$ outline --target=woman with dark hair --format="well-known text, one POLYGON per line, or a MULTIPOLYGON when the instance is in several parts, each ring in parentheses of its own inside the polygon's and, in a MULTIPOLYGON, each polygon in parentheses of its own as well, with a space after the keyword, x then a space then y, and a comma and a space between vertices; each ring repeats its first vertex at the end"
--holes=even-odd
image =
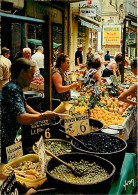
POLYGON ((58 99, 60 99, 62 101, 66 101, 70 100, 70 90, 73 89, 78 89, 80 88, 77 82, 71 84, 71 82, 67 75, 66 71, 68 71, 70 66, 69 61, 69 57, 66 55, 62 53, 58 56, 56 63, 56 66, 54 70, 52 72, 52 97, 58 99))
POLYGON ((123 55, 119 54, 115 57, 115 61, 110 62, 106 67, 103 72, 102 77, 110 77, 110 75, 114 75, 117 76, 115 77, 120 76, 119 65, 120 64, 122 63, 122 56, 123 55))
POLYGON ((101 86, 103 83, 99 74, 98 71, 100 69, 101 65, 100 61, 97 59, 92 59, 92 61, 88 63, 88 70, 89 70, 85 77, 85 78, 89 80, 89 84, 93 84, 94 85, 98 82, 99 82, 101 86))

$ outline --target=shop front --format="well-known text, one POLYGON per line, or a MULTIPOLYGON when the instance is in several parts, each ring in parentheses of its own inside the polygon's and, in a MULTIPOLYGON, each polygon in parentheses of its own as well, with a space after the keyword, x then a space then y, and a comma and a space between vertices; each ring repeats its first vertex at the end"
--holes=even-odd
POLYGON ((69 41, 70 48, 69 53, 70 58, 71 70, 74 70, 75 68, 75 52, 76 52, 79 45, 82 45, 83 47, 83 64, 87 63, 86 62, 86 56, 89 47, 92 47, 92 52, 94 53, 101 49, 101 37, 100 39, 101 34, 100 34, 102 29, 101 28, 101 9, 100 5, 101 5, 100 1, 91 2, 91 4, 88 3, 88 1, 79 1, 81 2, 70 3, 70 16, 69 41))

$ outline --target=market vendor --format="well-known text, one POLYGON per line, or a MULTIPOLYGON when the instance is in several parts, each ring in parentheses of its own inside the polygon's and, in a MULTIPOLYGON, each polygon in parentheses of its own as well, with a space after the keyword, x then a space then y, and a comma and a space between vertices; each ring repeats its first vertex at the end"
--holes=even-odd
POLYGON ((88 70, 89 70, 85 76, 86 79, 88 79, 88 83, 94 85, 98 82, 101 84, 99 85, 103 85, 103 83, 100 75, 98 71, 100 69, 101 65, 100 61, 99 60, 94 58, 93 60, 92 58, 92 61, 88 63, 88 70))
POLYGON ((41 113, 40 113, 31 108, 30 106, 26 104, 23 92, 23 87, 28 87, 33 79, 33 77, 35 73, 35 64, 31 61, 27 59, 23 58, 18 58, 14 63, 11 68, 11 72, 12 80, 5 85, 2 89, 2 97, 1 104, 2 108, 1 133, 1 162, 5 162, 6 160, 6 147, 11 145, 15 143, 14 142, 17 132, 21 126, 22 125, 26 125, 34 123, 34 122, 44 120, 49 118, 53 118, 58 115, 54 112, 48 111, 41 113))
MULTIPOLYGON (((133 101, 129 99, 128 100, 128 96, 135 97, 133 96, 137 96, 137 84, 133 84, 130 88, 122 93, 118 98, 118 100, 128 103, 133 105, 137 105, 137 102, 133 101)), ((137 59, 133 59, 133 61, 131 63, 131 70, 136 76, 137 74, 137 59)))
POLYGON ((78 83, 79 82, 75 82, 71 84, 71 82, 68 76, 67 75, 66 71, 68 71, 70 66, 69 59, 70 58, 66 55, 62 53, 58 56, 56 63, 56 67, 52 72, 52 97, 56 99, 60 99, 62 101, 66 101, 70 100, 70 91, 71 89, 75 89, 79 90, 80 88, 80 87, 78 83))
POLYGON ((115 60, 111 61, 106 67, 103 71, 102 77, 110 77, 110 75, 114 75, 117 76, 115 77, 120 76, 119 65, 120 64, 122 63, 122 56, 123 55, 120 54, 116 55, 115 60))

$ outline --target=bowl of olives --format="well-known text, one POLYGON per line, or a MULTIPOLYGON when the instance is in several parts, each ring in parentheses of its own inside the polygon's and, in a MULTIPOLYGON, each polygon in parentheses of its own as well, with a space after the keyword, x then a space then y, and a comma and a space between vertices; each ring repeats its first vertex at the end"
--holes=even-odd
POLYGON ((106 194, 109 192, 113 179, 116 168, 115 167, 111 162, 101 157, 96 156, 91 154, 77 153, 70 153, 66 154, 58 155, 59 158, 75 167, 78 171, 82 173, 82 175, 80 176, 75 175, 73 172, 60 162, 53 158, 49 160, 48 164, 47 165, 47 177, 48 181, 49 181, 55 185, 58 190, 58 192, 63 194, 68 192, 70 194, 78 193, 91 194, 97 194, 102 193, 106 194))
POLYGON ((80 152, 88 153, 100 156, 110 161, 115 165, 116 169, 116 178, 119 176, 122 165, 124 158, 127 146, 127 145, 126 141, 118 137, 102 133, 92 133, 88 134, 76 136, 76 138, 80 139, 89 149, 91 145, 94 145, 96 149, 92 151, 85 150, 81 148, 81 147, 75 140, 71 140, 71 144, 74 150, 80 152))

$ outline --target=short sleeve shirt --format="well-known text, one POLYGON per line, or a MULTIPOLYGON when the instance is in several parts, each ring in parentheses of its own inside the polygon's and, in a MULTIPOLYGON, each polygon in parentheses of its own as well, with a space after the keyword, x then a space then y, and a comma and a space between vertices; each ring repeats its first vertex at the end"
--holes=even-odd
POLYGON ((89 80, 89 84, 91 84, 96 85, 94 84, 98 81, 97 80, 94 76, 95 73, 99 71, 93 68, 91 68, 85 76, 85 78, 89 80))
POLYGON ((79 58, 79 61, 81 65, 83 63, 83 59, 82 52, 78 50, 77 52, 76 50, 75 57, 75 65, 77 65, 77 58, 79 58))
POLYGON ((16 117, 24 113, 26 113, 26 109, 25 111, 26 105, 25 98, 22 90, 19 85, 18 85, 16 80, 11 80, 10 82, 5 85, 2 89, 2 97, 1 102, 2 110, 2 135, 2 143, 6 146, 14 144, 14 140, 16 136, 18 129, 22 126, 17 122, 16 117))

